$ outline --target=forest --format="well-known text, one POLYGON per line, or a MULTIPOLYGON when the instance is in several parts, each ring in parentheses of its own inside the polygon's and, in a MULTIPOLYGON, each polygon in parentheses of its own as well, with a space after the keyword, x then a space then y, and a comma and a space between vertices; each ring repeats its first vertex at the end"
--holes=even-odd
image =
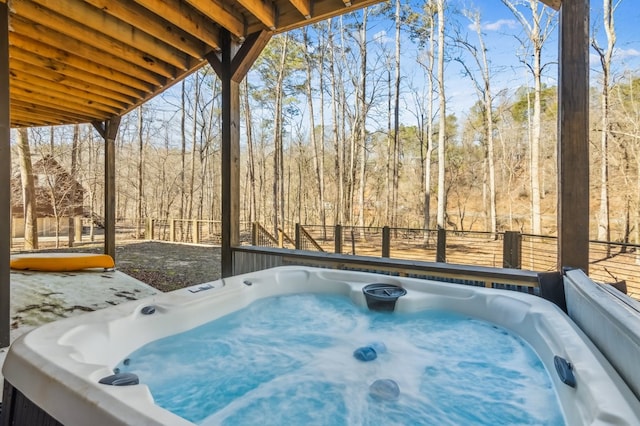
MULTIPOLYGON (((241 85, 241 222, 259 222, 268 230, 291 229, 293 224, 378 226, 499 232, 512 230, 539 235, 556 235, 557 65, 558 13, 534 0, 498 0, 491 6, 505 10, 504 32, 491 25, 471 3, 444 0, 392 1, 274 37, 241 85)), ((157 218, 220 220, 220 84, 214 72, 207 66, 123 117, 117 139, 117 217, 131 219, 157 218)), ((615 22, 617 8, 629 1, 593 0, 592 48, 590 128, 591 188, 591 239, 640 243, 640 96, 639 67, 620 59, 615 22)), ((12 131, 13 175, 18 182, 36 159, 52 156, 83 186, 85 217, 101 217, 103 210, 104 151, 102 138, 88 125, 19 129, 12 131)), ((21 191, 13 191, 14 205, 21 191)))

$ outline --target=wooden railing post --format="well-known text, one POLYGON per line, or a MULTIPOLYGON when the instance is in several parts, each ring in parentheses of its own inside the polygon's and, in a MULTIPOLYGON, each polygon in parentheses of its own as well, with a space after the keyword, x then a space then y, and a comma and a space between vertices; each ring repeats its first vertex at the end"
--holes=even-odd
POLYGON ((382 229, 382 257, 387 258, 391 257, 390 256, 390 230, 389 226, 384 226, 382 229))
POLYGON ((169 241, 171 242, 175 242, 176 240, 176 223, 175 219, 169 219, 170 226, 169 233, 169 241))
POLYGON ((522 238, 522 234, 517 231, 507 231, 504 233, 503 250, 503 268, 510 268, 521 269, 522 238))
POLYGON ((298 223, 296 223, 295 226, 295 237, 294 235, 295 249, 301 250, 301 235, 300 226, 302 226, 298 223))
POLYGON ((258 226, 257 222, 253 222, 252 225, 251 239, 251 243, 253 246, 257 246, 258 244, 258 226))
POLYGON ((197 244, 200 243, 200 232, 199 223, 197 219, 194 219, 192 223, 193 231, 192 235, 193 243, 197 244))
POLYGON ((446 231, 443 227, 438 227, 437 234, 437 243, 436 262, 446 263, 446 231))
POLYGON ((338 223, 335 227, 334 235, 335 239, 335 247, 334 252, 338 254, 342 254, 342 226, 338 223))
POLYGON ((146 217, 145 234, 145 239, 148 240, 152 240, 153 238, 153 219, 148 217, 147 219, 146 217))

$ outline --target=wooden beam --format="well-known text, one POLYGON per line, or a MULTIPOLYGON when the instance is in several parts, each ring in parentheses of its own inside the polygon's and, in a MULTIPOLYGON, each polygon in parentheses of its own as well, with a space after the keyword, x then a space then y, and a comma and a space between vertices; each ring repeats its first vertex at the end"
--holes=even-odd
POLYGON ((104 164, 105 170, 104 209, 104 222, 105 226, 104 233, 104 253, 110 255, 115 261, 116 257, 115 226, 116 220, 116 193, 115 170, 115 143, 121 119, 121 116, 115 116, 104 122, 94 122, 92 123, 100 135, 104 138, 105 142, 104 164))
MULTIPOLYGON (((71 37, 81 40, 85 39, 87 33, 93 34, 92 40, 108 47, 107 51, 112 51, 112 39, 140 52, 146 56, 145 62, 157 59, 184 71, 189 67, 188 57, 171 46, 127 23, 85 2, 80 2, 73 0, 30 0, 41 6, 53 28, 71 37), (50 11, 55 12, 54 17, 56 23, 68 23, 64 28, 52 22, 50 11), (99 32, 94 31, 99 28, 99 32)), ((112 2, 115 6, 119 2, 112 2)), ((147 16, 146 21, 150 21, 147 16)))
POLYGON ((0 347, 4 348, 10 345, 10 273, 11 225, 11 203, 10 199, 11 187, 11 158, 10 135, 10 107, 9 84, 10 79, 9 68, 9 11, 6 3, 0 3, 0 99, 4 100, 0 104, 0 347))
MULTIPOLYGON (((283 7, 278 11, 277 28, 274 29, 275 33, 281 33, 324 20, 337 15, 336 10, 336 3, 332 1, 315 1, 313 5, 312 15, 309 19, 301 20, 299 10, 294 7, 290 3, 288 8, 283 7)), ((380 3, 380 0, 362 0, 355 2, 351 2, 351 6, 341 9, 340 13, 352 12, 364 7, 380 3)), ((262 23, 249 25, 247 32, 252 33, 264 28, 262 23)))
MULTIPOLYGON (((44 44, 84 58, 92 58, 93 62, 104 65, 106 67, 134 77, 139 80, 151 83, 158 87, 167 84, 167 79, 162 77, 161 74, 151 71, 146 68, 123 59, 118 56, 118 52, 114 51, 110 53, 98 50, 93 46, 75 39, 69 38, 45 26, 27 21, 14 16, 11 21, 11 25, 16 32, 20 34, 28 34, 30 38, 44 44), (63 39, 64 43, 60 44, 63 39)), ((164 74, 170 73, 165 70, 164 74)))
POLYGON ((541 0, 542 2, 543 3, 552 8, 559 11, 562 4, 562 0, 541 0))
POLYGON ((310 19, 312 15, 312 11, 311 9, 312 5, 310 1, 311 0, 289 0, 292 5, 300 12, 305 19, 310 19))
POLYGON ((153 90, 153 86, 144 80, 121 71, 120 68, 110 68, 67 51, 56 48, 27 37, 14 35, 10 38, 11 54, 25 61, 60 73, 64 75, 72 76, 85 80, 91 80, 83 77, 87 74, 103 79, 125 86, 119 91, 138 97, 141 92, 150 94, 153 90), (15 51, 20 48, 20 52, 15 51))
POLYGON ((118 111, 124 109, 133 100, 125 97, 124 100, 115 100, 104 95, 107 91, 100 91, 91 86, 87 88, 82 87, 85 83, 72 84, 72 82, 65 83, 45 78, 35 69, 24 68, 24 64, 16 64, 17 61, 12 61, 11 72, 16 81, 25 83, 32 89, 46 93, 49 95, 62 96, 63 99, 70 98, 81 101, 90 105, 95 104, 101 104, 115 108, 118 111), (91 90, 90 93, 87 89, 91 90))
MULTIPOLYGON (((30 79, 50 81, 52 84, 59 83, 65 87, 69 86, 86 92, 96 96, 121 102, 125 104, 129 104, 142 95, 141 92, 134 96, 124 94, 118 90, 111 89, 112 82, 106 79, 93 78, 94 76, 90 74, 84 74, 85 79, 79 79, 62 74, 47 68, 43 68, 19 59, 14 55, 15 49, 10 49, 11 63, 11 73, 15 72, 27 74, 30 79)), ((121 90, 122 86, 112 85, 121 90)))
POLYGON ((272 31, 276 29, 276 12, 275 7, 272 2, 260 0, 237 0, 243 6, 265 26, 272 31))
POLYGON ((14 116, 30 116, 34 118, 34 122, 39 122, 46 124, 48 116, 52 123, 59 123, 70 120, 74 122, 90 122, 104 116, 104 114, 98 116, 95 114, 90 115, 90 114, 74 112, 58 108, 54 108, 30 102, 26 102, 20 99, 12 98, 11 107, 11 111, 12 121, 14 116))
POLYGON ((180 28, 166 21, 159 20, 157 15, 133 2, 116 2, 112 0, 85 0, 86 2, 127 23, 175 48, 196 58, 202 58, 206 52, 205 44, 180 28))
POLYGON ((56 125, 63 123, 65 121, 57 120, 52 117, 41 118, 31 114, 26 114, 19 112, 17 112, 12 104, 11 116, 12 126, 15 127, 36 127, 56 125))
MULTIPOLYGON (((264 30, 251 34, 247 37, 240 47, 237 53, 233 57, 231 65, 231 79, 239 83, 241 82, 272 36, 272 33, 264 30)), ((216 52, 212 52, 205 56, 214 71, 221 79, 224 71, 220 56, 216 52)))
POLYGON ((232 80, 240 83, 266 46, 271 38, 272 33, 264 30, 249 35, 241 46, 238 52, 234 56, 232 63, 232 80))
POLYGON ((206 19, 191 7, 179 0, 133 0, 137 3, 186 32, 190 34, 197 39, 201 40, 213 49, 219 49, 220 45, 219 35, 216 28, 206 19))
POLYGON ((119 112, 119 109, 105 106, 96 103, 92 104, 88 101, 77 100, 59 93, 44 93, 32 87, 27 83, 17 80, 13 80, 11 87, 11 96, 18 99, 29 100, 34 103, 44 105, 56 109, 67 110, 99 116, 103 116, 106 114, 114 115, 112 114, 119 112))
POLYGON ((227 29, 229 31, 235 36, 239 38, 244 38, 246 35, 246 27, 244 19, 242 16, 225 8, 222 3, 216 0, 210 0, 205 2, 198 0, 186 0, 190 5, 207 17, 211 19, 223 28, 227 29))
MULTIPOLYGON (((38 25, 43 27, 45 31, 55 31, 56 42, 48 44, 66 46, 73 44, 81 47, 85 53, 81 55, 88 57, 101 57, 105 54, 112 55, 139 67, 167 78, 174 78, 176 74, 175 65, 171 65, 164 60, 159 60, 148 53, 105 35, 102 31, 110 31, 108 27, 98 32, 91 28, 87 27, 67 18, 44 7, 31 2, 14 2, 11 7, 18 15, 32 22, 33 29, 38 29, 38 25)), ((186 64, 181 63, 180 67, 185 68, 186 64)))
POLYGON ((564 267, 579 268, 588 274, 589 258, 589 98, 589 0, 564 0, 560 13, 559 49, 558 138, 558 266, 559 270, 564 267))

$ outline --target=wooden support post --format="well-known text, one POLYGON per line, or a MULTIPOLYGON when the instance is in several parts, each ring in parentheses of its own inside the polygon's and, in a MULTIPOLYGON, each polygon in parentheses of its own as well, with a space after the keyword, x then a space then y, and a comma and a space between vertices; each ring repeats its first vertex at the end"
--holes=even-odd
POLYGON ((522 233, 515 231, 507 231, 504 233, 503 248, 503 268, 510 268, 521 269, 522 236, 522 233))
POLYGON ((153 219, 148 217, 146 218, 145 233, 145 239, 148 240, 152 240, 153 238, 153 219))
POLYGON ((589 20, 590 0, 564 0, 560 9, 559 41, 558 146, 558 271, 565 267, 579 268, 588 274, 589 258, 589 67, 589 20))
POLYGON ((335 241, 335 246, 334 251, 337 255, 342 253, 342 227, 340 224, 336 224, 338 225, 335 225, 334 237, 335 241))
POLYGON ((244 78, 249 69, 271 37, 271 33, 263 31, 249 35, 237 52, 233 52, 237 46, 233 43, 230 32, 222 28, 220 34, 221 54, 219 58, 214 52, 206 57, 221 81, 221 97, 222 101, 221 114, 221 153, 222 209, 221 274, 223 278, 233 275, 233 247, 240 245, 240 107, 239 84, 244 78))
POLYGON ((10 259, 11 237, 11 210, 10 197, 11 179, 10 115, 9 78, 9 9, 6 3, 0 1, 0 99, 4 100, 0 102, 0 347, 7 347, 10 343, 10 259))
POLYGON ((382 230, 382 257, 387 258, 391 257, 390 256, 390 230, 389 226, 384 226, 382 230))
POLYGON ((295 234, 294 239, 295 245, 295 249, 299 249, 298 250, 302 249, 301 245, 301 232, 300 227, 302 226, 298 223, 296 223, 295 226, 295 234))
POLYGON ((115 171, 115 143, 121 119, 121 116, 115 116, 104 122, 93 122, 94 127, 105 140, 104 165, 105 169, 104 208, 104 253, 110 255, 115 261, 116 255, 115 230, 116 218, 116 194, 115 171))
POLYGON ((446 263, 446 231, 443 227, 438 227, 437 234, 437 243, 436 262, 441 262, 446 263))

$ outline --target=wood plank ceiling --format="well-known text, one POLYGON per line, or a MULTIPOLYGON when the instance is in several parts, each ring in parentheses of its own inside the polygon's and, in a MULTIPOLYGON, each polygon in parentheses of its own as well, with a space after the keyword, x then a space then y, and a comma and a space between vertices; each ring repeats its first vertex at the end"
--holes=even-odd
POLYGON ((263 31, 279 33, 376 3, 381 0, 86 0, 0 0, 8 4, 10 12, 9 22, 10 118, 12 127, 30 127, 103 121, 127 112, 179 81, 205 64, 207 55, 218 52, 220 47, 220 32, 227 30, 238 44, 251 34, 263 31))

